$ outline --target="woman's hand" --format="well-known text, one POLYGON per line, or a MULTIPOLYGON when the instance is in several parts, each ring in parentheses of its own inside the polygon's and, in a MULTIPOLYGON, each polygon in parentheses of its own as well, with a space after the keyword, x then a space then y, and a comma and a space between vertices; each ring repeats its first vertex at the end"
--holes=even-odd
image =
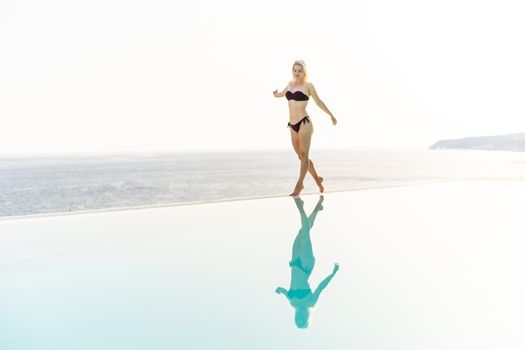
POLYGON ((340 264, 336 263, 335 262, 332 274, 335 274, 339 269, 339 265, 340 264))
POLYGON ((273 95, 276 97, 280 97, 279 92, 278 94, 278 89, 276 89, 273 91, 273 95))
POLYGON ((285 294, 287 293, 286 289, 281 287, 277 287, 275 291, 278 294, 285 294))
POLYGON ((338 123, 337 122, 336 118, 332 115, 331 114, 331 119, 334 126, 338 123))

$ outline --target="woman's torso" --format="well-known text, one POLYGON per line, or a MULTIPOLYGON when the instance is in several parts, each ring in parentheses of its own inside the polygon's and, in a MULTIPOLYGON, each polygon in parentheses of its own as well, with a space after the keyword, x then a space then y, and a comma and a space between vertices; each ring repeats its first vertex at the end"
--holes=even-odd
MULTIPOLYGON (((295 124, 301 120, 304 116, 308 115, 306 108, 309 100, 300 100, 288 99, 290 124, 295 124)), ((305 83, 295 86, 291 83, 288 85, 287 94, 289 90, 292 94, 298 91, 309 97, 308 90, 305 83)), ((302 97, 302 94, 299 93, 294 95, 302 97)))
POLYGON ((291 268, 291 274, 290 289, 306 289, 310 288, 309 283, 309 279, 313 269, 315 262, 315 258, 311 259, 305 258, 302 259, 292 258, 292 260, 289 264, 291 268))

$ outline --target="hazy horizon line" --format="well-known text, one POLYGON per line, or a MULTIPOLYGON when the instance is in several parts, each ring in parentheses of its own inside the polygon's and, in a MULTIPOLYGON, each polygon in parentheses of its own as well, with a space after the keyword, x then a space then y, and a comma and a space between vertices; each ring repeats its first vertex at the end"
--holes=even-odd
MULTIPOLYGON (((288 147, 262 148, 246 148, 242 149, 236 148, 216 148, 212 149, 208 148, 196 149, 153 150, 130 150, 86 151, 64 152, 37 152, 31 153, 27 152, 11 153, 0 153, 0 158, 15 157, 61 156, 104 155, 140 154, 160 154, 183 153, 232 153, 255 152, 294 152, 292 146, 288 147)), ((430 150, 429 147, 405 147, 397 146, 392 148, 382 147, 319 147, 314 149, 310 148, 310 153, 317 151, 355 151, 378 150, 388 151, 393 150, 430 150)))

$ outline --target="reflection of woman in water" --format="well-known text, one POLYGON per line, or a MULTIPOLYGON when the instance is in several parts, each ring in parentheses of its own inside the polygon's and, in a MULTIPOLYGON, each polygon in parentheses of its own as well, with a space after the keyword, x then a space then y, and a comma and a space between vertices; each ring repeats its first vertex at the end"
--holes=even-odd
POLYGON ((291 268, 291 282, 289 291, 282 287, 278 287, 275 292, 286 296, 290 303, 295 309, 295 320, 297 327, 302 328, 308 327, 310 320, 311 312, 316 304, 321 293, 331 280, 340 267, 336 262, 332 273, 321 282, 313 293, 310 287, 308 280, 313 270, 315 263, 310 236, 310 230, 314 222, 318 212, 323 209, 322 204, 324 199, 322 194, 317 204, 310 217, 307 217, 303 207, 304 203, 299 197, 293 197, 301 216, 301 222, 302 226, 293 244, 292 259, 289 264, 291 268))

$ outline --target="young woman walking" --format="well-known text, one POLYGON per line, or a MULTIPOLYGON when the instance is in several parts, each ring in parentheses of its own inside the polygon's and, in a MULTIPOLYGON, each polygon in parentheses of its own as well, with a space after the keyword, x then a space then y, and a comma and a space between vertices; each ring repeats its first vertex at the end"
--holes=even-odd
POLYGON ((313 83, 309 81, 305 63, 303 60, 298 60, 293 63, 292 70, 293 78, 281 92, 276 89, 273 93, 275 97, 286 97, 288 101, 289 113, 289 119, 288 126, 290 129, 292 143, 293 147, 301 162, 300 174, 294 190, 289 196, 297 196, 304 187, 303 183, 307 170, 312 175, 321 193, 324 192, 323 181, 323 177, 318 176, 313 163, 309 158, 309 151, 313 129, 314 128, 306 109, 310 95, 319 107, 331 117, 333 125, 336 125, 337 120, 319 97, 313 83))

